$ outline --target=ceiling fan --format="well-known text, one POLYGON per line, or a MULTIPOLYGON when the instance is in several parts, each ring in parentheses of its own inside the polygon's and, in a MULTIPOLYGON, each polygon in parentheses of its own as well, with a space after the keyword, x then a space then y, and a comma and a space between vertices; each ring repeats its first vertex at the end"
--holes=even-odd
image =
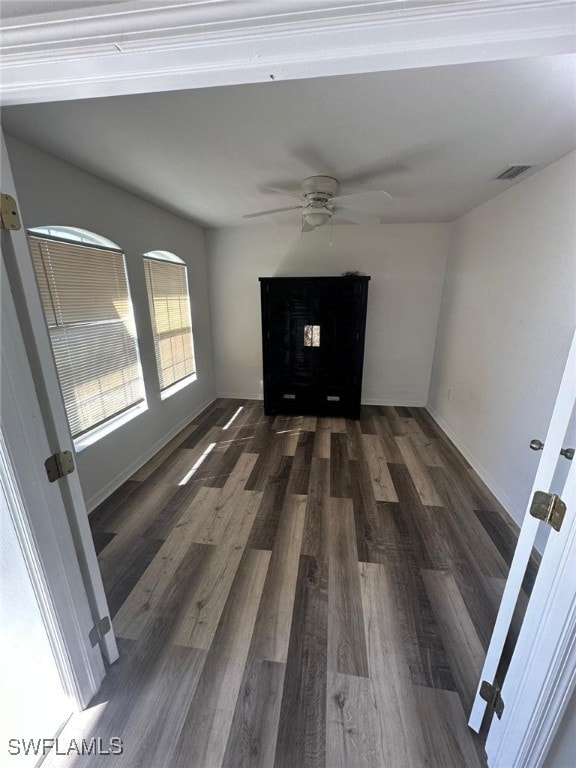
POLYGON ((299 193, 275 187, 267 187, 272 191, 296 197, 302 201, 300 205, 290 206, 247 214, 243 217, 247 219, 293 210, 301 210, 303 230, 310 230, 321 226, 332 220, 337 214, 340 219, 345 219, 355 223, 365 223, 374 222, 379 223, 380 219, 374 216, 368 215, 347 205, 352 198, 370 193, 384 195, 388 198, 393 197, 383 190, 370 190, 343 195, 338 195, 339 185, 338 179, 324 175, 317 175, 304 178, 299 193))

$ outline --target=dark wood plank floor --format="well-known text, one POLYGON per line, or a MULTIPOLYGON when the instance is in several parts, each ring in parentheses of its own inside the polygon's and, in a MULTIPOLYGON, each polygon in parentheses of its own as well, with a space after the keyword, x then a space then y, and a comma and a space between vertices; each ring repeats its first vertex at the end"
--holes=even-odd
POLYGON ((91 523, 122 657, 113 667, 93 707, 70 722, 76 736, 123 739, 124 753, 118 757, 50 758, 46 765, 171 768, 234 768, 264 766, 279 768, 478 768, 485 765, 482 744, 465 726, 517 534, 501 507, 423 408, 363 407, 360 422, 310 417, 265 417, 260 402, 219 399, 93 513, 91 523))

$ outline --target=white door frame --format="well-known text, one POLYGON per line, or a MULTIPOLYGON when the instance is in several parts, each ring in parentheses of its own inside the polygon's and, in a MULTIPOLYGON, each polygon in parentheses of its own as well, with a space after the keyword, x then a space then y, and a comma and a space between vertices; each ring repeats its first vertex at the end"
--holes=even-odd
POLYGON ((502 596, 498 613, 477 689, 469 720, 470 727, 478 733, 488 704, 480 695, 481 681, 494 682, 526 570, 541 522, 530 515, 530 507, 534 493, 538 491, 549 491, 558 462, 560 458, 560 452, 574 405, 576 394, 576 331, 573 337, 541 455, 515 550, 513 559, 502 596))
POLYGON ((551 531, 541 563, 512 659, 501 692, 504 703, 503 720, 493 719, 486 745, 490 768, 538 768, 542 766, 567 705, 576 686, 576 461, 572 461, 562 496, 567 505, 567 512, 560 532, 551 531))
POLYGON ((7 105, 262 82, 382 71, 570 53, 576 50, 574 0, 354 0, 180 0, 171 4, 161 0, 134 0, 93 9, 99 3, 95 0, 80 9, 3 20, 1 100, 7 105))
MULTIPOLYGON (((74 450, 55 365, 26 237, 25 225, 22 221, 22 229, 15 231, 2 230, 3 261, 14 300, 14 318, 8 317, 8 322, 15 323, 23 340, 21 349, 25 350, 34 385, 32 396, 39 406, 39 418, 43 426, 46 448, 43 457, 34 452, 44 473, 43 461, 50 455, 61 450, 74 450)), ((87 511, 78 473, 74 472, 56 483, 67 520, 81 574, 81 578, 88 600, 94 623, 109 615, 107 601, 89 524, 87 511)), ((2 192, 18 199, 3 132, 1 138, 1 178, 2 192)), ((119 656, 113 629, 100 638, 100 649, 108 662, 113 663, 119 656)), ((23 454, 13 466, 26 467, 26 458, 23 454)), ((16 386, 15 397, 24 398, 16 386)), ((24 376, 24 367, 22 363, 20 373, 24 376)), ((42 546, 42 539, 38 539, 37 546, 42 546)), ((19 403, 25 408, 25 399, 19 403)))

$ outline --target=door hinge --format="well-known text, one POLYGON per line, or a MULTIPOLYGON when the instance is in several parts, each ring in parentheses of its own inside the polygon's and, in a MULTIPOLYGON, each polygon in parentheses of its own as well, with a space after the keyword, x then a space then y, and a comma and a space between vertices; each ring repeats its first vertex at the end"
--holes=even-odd
POLYGON ((21 224, 16 201, 10 195, 4 194, 0 194, 0 228, 10 230, 18 230, 21 228, 21 224))
POLYGON ((45 466, 48 478, 50 482, 53 482, 60 479, 73 472, 75 467, 71 451, 63 451, 54 454, 45 460, 45 466))
POLYGON ((109 617, 105 616, 98 621, 92 628, 89 633, 89 639, 91 643, 92 647, 94 647, 99 643, 100 639, 104 637, 111 629, 111 623, 109 617))
POLYGON ((548 524, 558 532, 561 528, 566 511, 566 505, 558 495, 536 490, 530 508, 530 514, 534 517, 548 524))
POLYGON ((504 703, 501 694, 501 689, 496 684, 492 685, 486 681, 482 681, 480 688, 480 697, 487 702, 489 707, 494 711, 499 719, 501 719, 504 708, 504 703))

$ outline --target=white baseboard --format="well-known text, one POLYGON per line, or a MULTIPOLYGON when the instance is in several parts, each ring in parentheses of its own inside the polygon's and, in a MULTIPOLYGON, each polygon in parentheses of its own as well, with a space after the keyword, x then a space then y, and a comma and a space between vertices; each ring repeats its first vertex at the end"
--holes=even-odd
POLYGON ((89 499, 84 500, 89 514, 137 471, 172 439, 198 415, 217 399, 217 395, 208 398, 160 439, 141 454, 139 458, 130 465, 89 499))
POLYGON ((217 398, 236 399, 259 400, 263 400, 263 395, 261 394, 248 393, 228 392, 220 392, 217 394, 217 398))
MULTIPOLYGON (((413 400, 401 401, 397 399, 377 398, 362 398, 362 405, 390 406, 413 407, 426 407, 426 401, 417 401, 413 400)), ((240 399, 257 400, 263 400, 263 395, 250 393, 226 392, 221 392, 216 396, 219 398, 240 399)))
POLYGON ((429 403, 425 407, 436 423, 466 459, 488 488, 504 508, 512 520, 519 526, 521 526, 525 510, 519 510, 517 504, 500 486, 468 447, 454 432, 429 403))
POLYGON ((414 407, 426 407, 426 401, 412 400, 401 401, 397 399, 381 398, 362 398, 361 404, 364 405, 385 406, 414 407))

